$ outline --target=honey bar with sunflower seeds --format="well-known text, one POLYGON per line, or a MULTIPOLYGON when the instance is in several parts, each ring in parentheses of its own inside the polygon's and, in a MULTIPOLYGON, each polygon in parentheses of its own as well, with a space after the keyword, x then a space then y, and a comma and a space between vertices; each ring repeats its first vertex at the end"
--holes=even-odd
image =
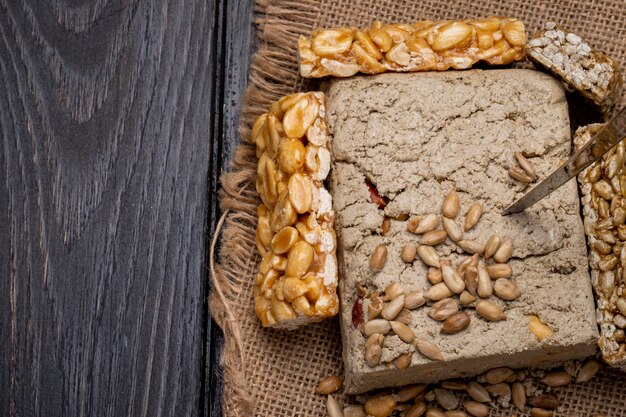
POLYGON ((331 196, 323 186, 330 169, 329 135, 325 120, 324 94, 319 92, 290 94, 271 105, 269 112, 260 116, 253 125, 252 134, 258 158, 256 187, 262 202, 258 208, 258 221, 256 235, 256 245, 261 258, 254 288, 255 311, 264 326, 279 328, 294 329, 303 324, 318 321, 337 314, 339 307, 337 293, 336 236, 333 228, 334 216, 331 196))
MULTIPOLYGON (((597 304, 596 318, 600 327, 599 345, 604 361, 610 365, 626 371, 626 244, 626 172, 624 168, 626 148, 624 142, 620 142, 597 162, 580 173, 578 178, 581 190, 585 231, 590 248, 589 257, 592 283, 594 288, 597 304)), ((575 133, 574 142, 578 148, 588 141, 595 132, 601 128, 603 124, 595 124, 579 128, 575 133)))
POLYGON ((313 30, 310 37, 301 36, 298 43, 299 62, 301 76, 308 78, 317 78, 326 76, 349 77, 357 73, 376 74, 386 72, 406 72, 457 69, 466 69, 480 61, 493 65, 503 65, 524 59, 526 36, 523 22, 513 18, 495 16, 484 19, 446 20, 437 22, 422 21, 411 24, 383 24, 378 21, 374 22, 369 29, 345 28, 326 28, 313 30))

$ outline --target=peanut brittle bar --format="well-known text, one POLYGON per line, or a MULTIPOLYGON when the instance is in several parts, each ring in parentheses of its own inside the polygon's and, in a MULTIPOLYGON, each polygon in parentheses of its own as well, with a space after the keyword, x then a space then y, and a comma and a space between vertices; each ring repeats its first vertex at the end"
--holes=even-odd
POLYGON ((429 21, 422 21, 411 24, 389 24, 385 25, 378 21, 373 23, 369 29, 339 28, 315 29, 309 37, 301 36, 298 43, 300 70, 302 77, 315 78, 327 76, 348 77, 357 73, 376 74, 386 72, 406 72, 455 69, 466 69, 480 61, 495 65, 503 65, 524 59, 526 36, 523 23, 516 19, 505 17, 491 17, 484 19, 471 19, 433 22, 429 21))
POLYGON ((253 126, 252 138, 256 145, 258 159, 256 187, 262 202, 258 208, 258 222, 256 234, 257 249, 262 258, 254 287, 255 312, 264 326, 293 329, 300 325, 321 320, 337 314, 339 307, 337 294, 336 237, 333 227, 334 215, 331 197, 323 183, 330 170, 329 136, 325 120, 324 95, 319 92, 293 94, 285 97, 272 105, 269 112, 259 117, 253 126))

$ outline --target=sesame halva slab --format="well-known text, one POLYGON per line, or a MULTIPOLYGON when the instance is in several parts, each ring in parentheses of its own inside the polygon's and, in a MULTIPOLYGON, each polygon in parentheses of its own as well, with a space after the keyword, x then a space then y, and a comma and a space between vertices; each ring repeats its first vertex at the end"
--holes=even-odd
POLYGON ((514 151, 522 151, 533 164, 540 179, 567 157, 571 149, 568 112, 563 89, 558 80, 534 70, 500 70, 405 74, 387 74, 330 81, 327 93, 327 115, 332 138, 333 165, 330 186, 335 208, 340 278, 341 318, 346 393, 361 393, 375 388, 473 375, 498 366, 541 367, 594 354, 598 337, 584 236, 575 181, 570 182, 525 212, 504 217, 499 213, 531 186, 512 179, 507 172, 515 163, 514 151), (456 286, 458 268, 466 268, 472 251, 484 254, 474 265, 508 281, 497 296, 493 288, 472 300, 467 294, 444 294, 456 286), (507 241, 508 251, 494 267, 493 255, 486 261, 485 245, 493 234, 501 238, 500 247, 507 241), (467 210, 476 202, 483 208, 479 221, 467 231, 463 230, 467 210), (461 205, 442 226, 442 201, 451 194, 461 205), (439 232, 427 236, 407 231, 420 225, 446 232, 443 241, 439 232), (456 316, 452 323, 437 321, 457 308, 469 317, 456 316), (501 297, 512 288, 518 292, 508 301, 501 297), (445 302, 432 306, 442 293, 445 302), (441 333, 454 328, 453 334, 441 333))

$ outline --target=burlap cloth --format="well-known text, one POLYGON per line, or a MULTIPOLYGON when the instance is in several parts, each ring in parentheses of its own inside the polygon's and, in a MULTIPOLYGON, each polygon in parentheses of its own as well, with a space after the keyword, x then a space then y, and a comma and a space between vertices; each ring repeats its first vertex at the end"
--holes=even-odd
MULTIPOLYGON (((284 95, 315 86, 315 82, 304 81, 298 76, 295 46, 298 36, 316 27, 341 26, 367 26, 375 19, 404 22, 498 15, 510 15, 523 21, 530 32, 537 30, 540 24, 548 20, 564 23, 585 38, 594 46, 617 58, 622 68, 626 68, 626 4, 624 0, 596 1, 533 1, 515 0, 506 2, 470 0, 440 2, 433 0, 325 0, 318 2, 311 0, 257 0, 259 49, 254 56, 250 74, 249 86, 241 117, 241 139, 227 172, 222 175, 221 207, 224 214, 212 243, 212 254, 219 234, 218 265, 211 265, 212 273, 211 314, 225 333, 225 344, 221 359, 223 367, 223 416, 326 416, 324 397, 312 391, 322 376, 342 373, 341 347, 338 320, 333 319, 292 332, 262 329, 254 313, 252 288, 257 260, 255 237, 257 198, 255 188, 255 148, 248 143, 250 127, 256 117, 267 110, 271 103, 284 95)), ((591 382, 561 389, 564 406, 559 416, 585 416, 603 413, 609 416, 626 416, 626 375, 606 368, 591 382)), ((514 410, 493 410, 491 416, 509 416, 514 410)), ((339 396, 340 401, 347 405, 346 398, 339 396)))

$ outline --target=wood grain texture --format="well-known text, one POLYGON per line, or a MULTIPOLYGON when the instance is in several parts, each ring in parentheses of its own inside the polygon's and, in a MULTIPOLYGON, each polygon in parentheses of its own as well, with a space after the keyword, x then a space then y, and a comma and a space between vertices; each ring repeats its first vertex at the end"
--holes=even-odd
MULTIPOLYGON (((218 178, 222 170, 226 168, 239 139, 238 130, 242 100, 246 89, 251 58, 255 45, 255 32, 253 22, 253 10, 254 0, 218 0, 216 7, 214 49, 215 76, 212 97, 216 116, 213 122, 213 146, 210 163, 210 192, 215 196, 219 187, 218 178)), ((204 402, 204 415, 214 417, 221 416, 221 401, 222 383, 219 362, 223 341, 221 331, 214 322, 209 322, 205 340, 205 347, 207 354, 205 371, 204 402)), ((214 198, 210 200, 209 213, 209 236, 213 236, 215 225, 219 217, 218 201, 214 198)))
POLYGON ((80 1, 0 0, 0 319, 0 416, 184 416, 199 415, 202 409, 203 349, 206 321, 206 233, 210 145, 208 137, 213 125, 211 103, 214 2, 210 0, 114 0, 80 1))

